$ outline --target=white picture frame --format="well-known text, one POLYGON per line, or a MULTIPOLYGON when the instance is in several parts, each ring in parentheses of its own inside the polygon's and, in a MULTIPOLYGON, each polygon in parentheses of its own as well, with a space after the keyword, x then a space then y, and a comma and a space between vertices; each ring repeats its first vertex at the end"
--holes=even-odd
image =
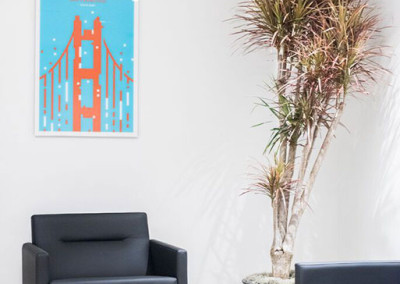
MULTIPOLYGON (((100 47, 101 51, 101 75, 97 75, 94 80, 86 80, 92 82, 92 94, 92 107, 86 107, 81 104, 81 120, 87 119, 83 115, 90 115, 95 112, 96 114, 100 113, 100 119, 102 123, 99 130, 99 123, 97 123, 97 131, 94 122, 96 118, 95 114, 91 119, 93 126, 92 131, 90 128, 85 131, 82 121, 80 124, 81 126, 80 131, 76 131, 75 126, 78 124, 74 122, 75 113, 73 113, 73 105, 70 101, 74 101, 76 97, 75 89, 71 90, 76 82, 75 74, 75 58, 70 58, 72 55, 62 58, 65 51, 57 58, 61 58, 61 62, 64 60, 64 65, 74 65, 73 67, 66 67, 67 71, 56 67, 63 76, 67 76, 66 84, 62 84, 58 85, 65 98, 62 111, 60 108, 60 95, 58 95, 58 102, 54 97, 55 89, 54 77, 59 75, 53 66, 50 65, 48 69, 41 64, 41 57, 44 53, 43 48, 44 44, 40 41, 43 31, 40 26, 49 27, 52 23, 41 21, 46 21, 41 14, 42 9, 46 9, 41 5, 45 5, 51 1, 51 5, 57 2, 70 5, 89 5, 83 0, 36 0, 36 25, 35 72, 35 136, 42 137, 119 137, 138 137, 139 131, 139 97, 138 93, 139 63, 138 57, 139 53, 139 0, 122 0, 125 1, 131 1, 133 5, 132 18, 133 16, 133 34, 132 38, 133 42, 129 45, 124 43, 122 46, 132 48, 131 54, 134 56, 131 59, 133 76, 128 75, 129 70, 124 70, 125 59, 121 56, 119 64, 121 68, 113 66, 113 85, 120 84, 122 88, 113 88, 113 96, 106 99, 104 98, 106 91, 106 80, 101 81, 101 78, 104 78, 104 58, 111 61, 110 58, 114 61, 112 65, 116 64, 115 56, 112 56, 112 46, 108 49, 104 46, 106 43, 102 37, 103 32, 99 32, 104 45, 100 47), (94 111, 95 91, 95 81, 101 82, 98 92, 100 88, 100 112, 98 105, 94 111), (120 90, 131 85, 130 89, 119 94, 120 103, 118 105, 116 92, 120 90), (44 83, 42 78, 43 74, 51 75, 52 79, 46 77, 45 80, 52 81, 52 83, 46 82, 46 87, 43 87, 44 83), (119 79, 115 79, 116 75, 124 78, 118 83, 114 83, 119 79), (120 83, 126 79, 126 86, 122 87, 123 83, 120 83), (64 115, 69 118, 73 117, 71 121, 63 117, 64 115), (108 112, 104 110, 107 106, 111 110, 108 112), (103 119, 107 119, 110 123, 104 123, 103 119), (55 111, 57 103, 59 112, 55 111), (53 72, 46 71, 52 68, 53 72), (51 91, 52 88, 51 100, 49 98, 51 91), (68 109, 69 102, 72 106, 68 109), (51 115, 48 113, 51 108, 51 115), (110 125, 112 120, 114 125, 110 125), (67 129, 72 127, 72 131, 67 129), (62 117, 64 120, 59 121, 62 117), (62 122, 63 126, 58 122, 62 122), (104 52, 107 53, 104 57, 104 52), (43 105, 47 106, 44 109, 43 105), (49 96, 46 95, 48 91, 49 96), (108 54, 108 50, 111 55, 108 54), (123 103, 121 108, 121 102, 123 103), (70 123, 68 127, 66 125, 70 123)), ((93 0, 90 4, 95 6, 76 6, 84 9, 89 8, 94 17, 97 5, 110 5, 122 2, 114 2, 119 0, 93 0)), ((68 49, 74 49, 75 40, 71 34, 72 39, 70 45, 66 47, 68 55, 68 49)), ((97 30, 103 30, 109 21, 104 21, 98 16, 103 28, 97 30)), ((84 36, 87 33, 85 28, 82 22, 82 32, 84 36)), ((82 95, 79 95, 79 101, 84 96, 89 96, 81 91, 82 95)), ((74 34, 76 25, 74 21, 72 34, 74 34)), ((81 22, 84 21, 86 26, 87 21, 80 18, 84 18, 79 16, 81 22)), ((94 45, 93 39, 93 49, 92 53, 95 54, 94 45)), ((102 12, 106 13, 107 9, 103 8, 102 12)), ((80 46, 80 57, 83 48, 80 46)), ((89 120, 85 125, 91 125, 89 120)), ((65 25, 72 25, 72 23, 65 23, 65 25)), ((95 30, 93 26, 92 36, 95 30)), ((81 68, 88 70, 92 68, 81 68)), ((57 53, 56 46, 54 53, 57 53)), ((67 42, 64 38, 62 42, 67 42)), ((85 40, 81 38, 81 43, 85 40)), ((117 42, 115 45, 122 44, 117 42)), ((115 8, 121 8, 120 5, 115 8)), ((75 12, 79 15, 79 11, 75 12)), ((62 25, 63 20, 60 19, 62 25)), ((92 65, 96 65, 93 61, 92 65)), ((129 62, 125 66, 129 66, 129 62)), ((78 51, 74 50, 75 54, 78 51)), ((109 73, 111 71, 107 69, 109 73)), ((65 8, 62 13, 66 10, 65 8)))

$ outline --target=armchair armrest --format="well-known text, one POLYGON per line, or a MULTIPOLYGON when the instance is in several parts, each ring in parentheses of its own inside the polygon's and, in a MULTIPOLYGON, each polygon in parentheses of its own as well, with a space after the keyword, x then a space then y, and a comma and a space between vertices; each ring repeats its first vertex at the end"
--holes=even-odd
POLYGON ((162 276, 168 276, 177 278, 178 284, 188 284, 187 273, 187 254, 186 250, 169 245, 156 240, 150 240, 150 273, 155 275, 162 276))
POLYGON ((50 280, 49 274, 49 254, 45 251, 38 247, 30 243, 25 243, 22 248, 23 268, 23 284, 48 284, 50 280))

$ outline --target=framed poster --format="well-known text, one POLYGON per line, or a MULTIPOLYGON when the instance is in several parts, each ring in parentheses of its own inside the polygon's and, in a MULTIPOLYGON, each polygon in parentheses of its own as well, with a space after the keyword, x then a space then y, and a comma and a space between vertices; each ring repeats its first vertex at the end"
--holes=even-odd
POLYGON ((36 0, 36 49, 35 132, 37 136, 93 136, 116 137, 136 137, 138 132, 138 0, 36 0))

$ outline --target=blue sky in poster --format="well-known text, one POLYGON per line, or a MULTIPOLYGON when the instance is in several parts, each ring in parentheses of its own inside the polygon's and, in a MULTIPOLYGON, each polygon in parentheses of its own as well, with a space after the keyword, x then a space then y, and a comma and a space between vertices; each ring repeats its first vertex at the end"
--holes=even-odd
MULTIPOLYGON (((103 27, 102 32, 102 40, 106 41, 111 53, 117 62, 123 65, 123 73, 134 78, 134 4, 133 0, 40 0, 40 76, 47 74, 47 94, 46 98, 47 108, 44 108, 44 82, 40 79, 39 102, 39 130, 53 131, 72 131, 72 102, 73 90, 72 86, 74 47, 72 42, 68 49, 69 57, 68 66, 69 82, 64 78, 66 70, 61 69, 62 81, 58 83, 58 68, 54 68, 54 96, 53 100, 54 116, 52 120, 48 111, 51 104, 50 92, 51 84, 50 68, 55 64, 62 54, 73 32, 75 16, 79 16, 82 22, 82 30, 92 30, 94 20, 99 17, 103 27), (59 107, 59 95, 61 99, 61 107, 59 107)), ((103 44, 102 49, 102 72, 100 76, 101 94, 101 132, 132 132, 134 123, 133 104, 133 84, 126 81, 124 75, 122 81, 116 80, 116 101, 113 103, 112 88, 113 82, 109 79, 109 102, 105 100, 106 77, 105 73, 106 52, 103 44), (122 92, 122 103, 120 105, 120 92, 122 92), (120 129, 120 119, 124 120, 120 129)), ((82 43, 82 68, 93 68, 93 46, 87 41, 82 43)), ((91 107, 93 102, 92 80, 83 80, 82 85, 82 106, 91 107)), ((92 118, 82 118, 81 131, 92 131, 92 118)), ((113 77, 113 68, 110 64, 109 76, 113 77)), ((120 74, 117 68, 116 78, 119 78, 120 74)), ((63 66, 66 63, 64 57, 63 66)))

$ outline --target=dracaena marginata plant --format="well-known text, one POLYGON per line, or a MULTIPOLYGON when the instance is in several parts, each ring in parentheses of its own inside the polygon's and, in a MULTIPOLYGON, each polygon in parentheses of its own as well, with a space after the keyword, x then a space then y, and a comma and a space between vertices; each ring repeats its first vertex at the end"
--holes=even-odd
POLYGON ((266 149, 275 153, 275 161, 269 165, 263 165, 255 183, 246 192, 263 193, 270 197, 273 210, 273 242, 270 252, 272 267, 272 276, 285 279, 289 277, 296 236, 301 218, 308 205, 308 201, 318 173, 341 119, 348 96, 365 94, 367 84, 375 81, 377 71, 383 70, 376 62, 376 58, 382 55, 381 48, 376 43, 376 36, 379 32, 377 16, 365 0, 248 0, 240 4, 239 11, 234 20, 240 21, 236 31, 247 52, 260 48, 272 48, 276 50, 278 65, 277 75, 271 84, 274 96, 272 100, 261 98, 259 104, 264 107, 276 117, 277 125, 272 131, 271 138, 266 149))

